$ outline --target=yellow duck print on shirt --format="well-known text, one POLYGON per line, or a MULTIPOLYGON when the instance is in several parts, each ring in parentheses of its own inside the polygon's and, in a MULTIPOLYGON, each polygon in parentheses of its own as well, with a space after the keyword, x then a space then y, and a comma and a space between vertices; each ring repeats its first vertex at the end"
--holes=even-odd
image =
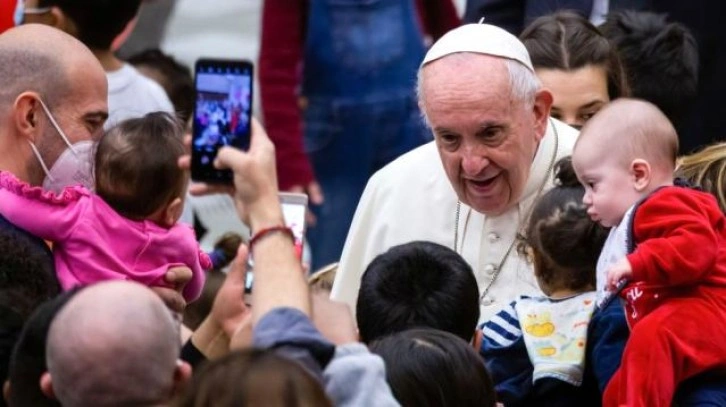
MULTIPOLYGON (((539 315, 537 314, 528 314, 525 318, 524 328, 527 333, 537 338, 545 338, 551 336, 555 331, 555 326, 551 321, 551 317, 549 312, 546 312, 539 315)), ((547 357, 552 356, 557 353, 557 349, 552 346, 541 346, 536 349, 539 356, 547 357)))
POLYGON ((555 331, 555 325, 551 321, 551 317, 549 312, 546 312, 539 315, 537 314, 530 314, 526 315, 524 325, 525 332, 535 337, 542 338, 552 335, 555 331))

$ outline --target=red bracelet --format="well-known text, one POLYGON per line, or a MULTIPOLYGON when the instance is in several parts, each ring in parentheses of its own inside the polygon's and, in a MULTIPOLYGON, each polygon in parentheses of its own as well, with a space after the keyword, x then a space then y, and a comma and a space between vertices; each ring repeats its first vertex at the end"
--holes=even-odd
POLYGON ((288 227, 284 226, 271 226, 273 227, 264 228, 256 232, 252 237, 249 242, 249 247, 251 251, 255 244, 260 240, 271 233, 280 232, 285 234, 290 237, 294 245, 295 239, 292 229, 288 227))

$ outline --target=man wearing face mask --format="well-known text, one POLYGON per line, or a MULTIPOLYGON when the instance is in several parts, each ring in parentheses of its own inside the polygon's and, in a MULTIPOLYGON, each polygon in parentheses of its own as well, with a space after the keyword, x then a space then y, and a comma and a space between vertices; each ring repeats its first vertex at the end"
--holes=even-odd
POLYGON ((104 72, 91 52, 75 39, 54 29, 37 25, 30 25, 9 30, 0 36, 0 170, 12 172, 20 179, 34 185, 57 191, 67 185, 80 182, 90 186, 89 167, 92 142, 101 135, 104 123, 108 115, 106 98, 107 88, 104 72))
MULTIPOLYGON (((71 36, 51 27, 35 24, 28 24, 8 30, 0 36, 0 171, 8 171, 24 182, 57 192, 66 186, 80 183, 92 188, 91 170, 93 142, 101 136, 108 115, 107 96, 107 81, 103 68, 88 48, 71 36)), ((185 304, 180 294, 169 288, 153 288, 172 309, 181 310, 185 304)), ((191 277, 191 269, 174 269, 167 274, 167 283, 180 290, 191 277)), ((0 228, 16 228, 0 216, 0 228)), ((38 246, 47 251, 43 242, 38 241, 38 246)))

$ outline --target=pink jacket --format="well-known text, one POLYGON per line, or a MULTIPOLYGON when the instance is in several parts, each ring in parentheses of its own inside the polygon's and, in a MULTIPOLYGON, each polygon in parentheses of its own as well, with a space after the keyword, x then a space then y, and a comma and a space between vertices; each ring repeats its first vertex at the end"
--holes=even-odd
POLYGON ((193 231, 188 225, 178 224, 168 229, 149 221, 134 221, 122 217, 100 198, 81 186, 68 187, 59 195, 29 185, 19 180, 12 173, 0 172, 0 213, 10 222, 34 235, 53 243, 53 251, 57 276, 64 290, 80 285, 84 285, 105 280, 132 280, 148 286, 165 286, 164 275, 171 266, 187 266, 193 271, 193 277, 184 289, 183 295, 187 301, 192 301, 200 295, 204 282, 204 270, 212 267, 208 256, 200 250, 193 231))

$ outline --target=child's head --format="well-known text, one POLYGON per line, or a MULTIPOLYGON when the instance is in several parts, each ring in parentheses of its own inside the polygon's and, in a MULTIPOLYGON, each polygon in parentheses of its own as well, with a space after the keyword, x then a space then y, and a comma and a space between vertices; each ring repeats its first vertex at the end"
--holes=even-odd
POLYGON ((178 165, 178 158, 185 153, 183 142, 183 130, 178 120, 168 113, 154 112, 140 118, 126 120, 108 130, 100 140, 96 149, 94 174, 96 193, 117 212, 127 218, 136 220, 151 219, 164 226, 171 226, 176 222, 181 214, 188 181, 187 175, 178 165))
POLYGON ((189 68, 181 64, 171 56, 164 53, 158 49, 150 49, 131 56, 127 61, 136 67, 139 72, 157 82, 166 92, 182 122, 187 124, 192 115, 194 106, 195 94, 193 77, 189 68))
POLYGON ((386 378, 397 401, 403 406, 496 406, 496 395, 491 378, 482 359, 469 343, 450 333, 430 328, 404 330, 377 340, 370 345, 371 352, 380 355, 386 366, 386 378))
POLYGON ((572 162, 578 178, 585 187, 584 202, 592 219, 607 227, 616 226, 630 207, 658 187, 672 183, 673 175, 678 148, 678 138, 675 130, 665 115, 654 105, 645 101, 622 98, 611 103, 595 115, 583 128, 573 150, 572 162))
POLYGON ((595 284, 595 271, 597 260, 607 235, 607 230, 591 220, 582 201, 584 189, 577 179, 569 157, 559 160, 556 166, 556 185, 536 202, 524 233, 522 243, 519 247, 533 262, 539 286, 546 295, 562 290, 573 292, 581 292, 592 290, 595 284))
POLYGON ((179 407, 208 406, 230 407, 235 406, 302 406, 332 406, 320 383, 298 363, 281 356, 270 350, 256 349, 249 349, 230 353, 223 358, 209 362, 193 377, 192 382, 174 404, 179 407))
POLYGON ((615 46, 591 23, 585 17, 570 11, 560 11, 538 18, 525 28, 520 37, 530 56, 537 75, 544 87, 548 88, 553 94, 553 103, 551 116, 579 128, 596 112, 610 101, 628 95, 629 89, 625 73, 615 46))
POLYGON ((716 197, 722 212, 726 213, 726 143, 719 143, 707 147, 698 152, 687 155, 680 158, 676 176, 684 178, 694 184, 699 186, 716 197))
POLYGON ((415 241, 393 247, 373 259, 362 275, 356 308, 356 318, 361 341, 367 343, 393 333, 416 327, 429 327, 452 333, 467 341, 472 340, 480 314, 478 285, 472 269, 460 255, 449 248, 432 242, 415 241))
POLYGON ((26 19, 26 22, 35 23, 42 23, 52 25, 67 32, 77 38, 92 50, 110 50, 114 39, 122 32, 138 13, 142 0, 38 0, 35 6, 39 8, 52 8, 51 12, 32 16, 32 19, 26 19))

